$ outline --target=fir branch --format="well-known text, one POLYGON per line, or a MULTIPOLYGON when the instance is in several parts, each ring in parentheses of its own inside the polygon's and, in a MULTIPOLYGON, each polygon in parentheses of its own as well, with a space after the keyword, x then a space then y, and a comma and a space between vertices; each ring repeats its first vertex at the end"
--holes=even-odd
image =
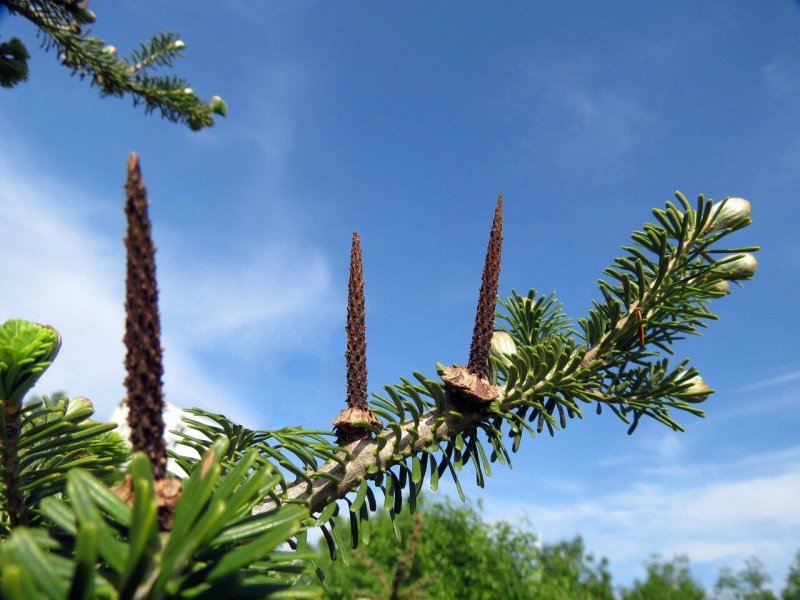
MULTIPOLYGON (((191 129, 196 130, 213 125, 213 114, 225 116, 227 108, 223 100, 216 95, 208 102, 201 101, 184 78, 148 75, 147 71, 155 66, 171 67, 175 59, 181 56, 185 46, 175 33, 158 34, 134 51, 129 58, 118 58, 114 47, 91 35, 89 29, 84 28, 85 24, 94 22, 96 16, 79 2, 64 0, 0 0, 0 5, 5 5, 11 14, 23 16, 38 28, 44 50, 55 50, 63 64, 82 79, 88 79, 91 85, 98 88, 103 96, 131 96, 134 106, 144 105, 146 115, 157 110, 167 120, 188 124, 191 129)), ((18 69, 20 60, 27 64, 18 52, 14 57, 18 69)), ((0 68, 5 63, 0 55, 0 68)))
POLYGON ((9 41, 0 43, 0 86, 7 88, 13 87, 19 83, 27 80, 29 72, 27 61, 30 57, 26 48, 22 42, 17 38, 11 38, 9 41))
POLYGON ((633 237, 658 256, 652 260, 633 247, 630 258, 617 259, 617 267, 608 270, 620 283, 601 287, 606 303, 596 302, 590 319, 581 320, 585 338, 593 342, 589 349, 579 342, 553 297, 536 298, 534 291, 525 298, 515 293, 504 304, 510 313, 500 316, 515 339, 515 352, 492 357, 500 386, 497 398, 480 409, 464 408, 444 386, 415 373, 419 386, 404 379, 401 386, 386 386, 387 397, 376 394, 371 409, 385 420, 387 429, 371 440, 359 440, 344 447, 349 454, 327 462, 287 488, 281 498, 267 501, 253 511, 257 513, 285 502, 303 502, 314 514, 358 489, 351 508, 351 521, 357 529, 359 514, 353 506, 362 506, 369 488, 364 482, 371 479, 387 492, 387 501, 399 499, 399 488, 410 487, 409 503, 414 500, 427 467, 434 487, 445 470, 449 470, 459 488, 455 472, 472 460, 479 486, 494 459, 507 464, 511 458, 503 443, 504 429, 513 441, 511 452, 517 452, 524 432, 534 436, 546 428, 552 433, 565 427, 568 419, 584 415, 580 405, 607 406, 630 425, 631 432, 645 415, 679 431, 682 427, 669 415, 672 408, 702 417, 696 405, 712 393, 686 361, 673 368, 649 346, 670 350, 678 332, 694 332, 704 319, 715 318, 705 303, 720 296, 719 283, 727 278, 750 277, 753 266, 736 254, 715 261, 714 252, 731 252, 711 247, 726 235, 750 223, 749 217, 737 218, 723 226, 715 225, 715 216, 724 212, 702 197, 695 212, 683 198, 684 213, 669 203, 666 211, 654 211, 664 226, 648 225, 633 237), (492 448, 492 460, 487 460, 476 435, 482 430, 492 448), (640 348, 638 333, 641 324, 647 324, 647 348, 640 348), (441 451, 440 464, 432 458, 441 451), (391 471, 398 466, 399 480, 391 471))

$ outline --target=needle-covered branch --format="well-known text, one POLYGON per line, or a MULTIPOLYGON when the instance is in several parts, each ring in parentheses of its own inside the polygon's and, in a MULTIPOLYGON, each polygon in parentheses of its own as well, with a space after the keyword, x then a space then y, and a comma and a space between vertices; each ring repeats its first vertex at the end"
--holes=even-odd
MULTIPOLYGON (((303 578, 313 559, 305 544, 307 530, 319 527, 332 555, 370 540, 369 517, 378 510, 379 498, 393 520, 407 503, 412 511, 425 484, 435 490, 446 476, 463 498, 460 480, 469 466, 480 488, 497 464, 509 466, 524 437, 560 431, 588 408, 611 410, 633 430, 645 416, 680 431, 675 411, 703 417, 699 406, 713 392, 687 360, 668 364, 676 342, 716 317, 709 304, 729 292, 731 282, 751 278, 757 265, 750 248, 719 248, 721 239, 750 223, 748 202, 736 197, 716 204, 701 197, 694 209, 683 197, 654 212, 657 223, 647 223, 607 270, 592 310, 574 326, 555 297, 513 292, 494 313, 499 260, 499 203, 492 229, 480 297, 470 367, 460 367, 493 393, 479 401, 469 400, 452 380, 453 367, 437 364, 437 378, 417 373, 366 398, 366 349, 363 280, 359 237, 353 239, 348 305, 348 410, 360 410, 372 416, 358 421, 359 436, 293 427, 267 431, 250 430, 221 416, 193 409, 185 431, 175 433, 196 456, 180 451, 170 453, 177 466, 188 474, 168 522, 162 519, 163 482, 176 481, 162 475, 161 373, 156 280, 146 194, 134 156, 129 164, 128 199, 128 384, 137 449, 124 480, 122 499, 97 478, 112 457, 97 452, 104 429, 82 422, 92 411, 82 400, 70 405, 19 410, 12 423, 23 423, 19 443, 29 454, 11 455, 7 424, 2 434, 5 483, 3 509, 7 515, 24 500, 60 530, 58 540, 5 515, 0 522, 0 595, 19 597, 89 595, 91 591, 111 596, 138 589, 146 597, 231 593, 231 584, 250 597, 320 597, 321 589, 303 578), (349 513, 350 539, 344 541, 336 528, 340 511, 349 513), (84 440, 95 456, 92 475, 73 467, 84 463, 84 440), (49 431, 68 432, 57 444, 46 438, 49 431), (7 491, 21 481, 16 505, 7 491), (44 481, 50 492, 31 494, 44 481), (51 416, 59 429, 47 429, 51 416), (292 550, 275 552, 287 543, 292 550)), ((0 338, 0 394, 7 417, 20 392, 12 383, 26 368, 43 369, 50 353, 20 365, 21 357, 6 351, 0 338)))
MULTIPOLYGON (((515 293, 501 304, 505 310, 498 314, 502 331, 495 334, 491 364, 499 392, 495 400, 484 405, 464 405, 449 386, 417 374, 374 395, 370 408, 383 422, 374 439, 354 441, 326 462, 307 463, 303 476, 287 484, 281 495, 261 504, 254 512, 270 510, 287 501, 306 504, 329 539, 336 539, 325 527, 342 498, 348 503, 353 531, 364 521, 375 502, 372 487, 381 489, 395 515, 406 491, 412 503, 427 476, 433 488, 447 471, 460 490, 457 473, 472 462, 477 484, 482 486, 494 462, 510 465, 511 455, 518 450, 524 433, 535 436, 545 429, 552 435, 575 417, 582 417, 585 406, 608 407, 633 429, 645 415, 678 430, 682 428, 670 413, 676 410, 703 417, 698 405, 713 393, 686 360, 671 368, 663 352, 672 353, 674 341, 716 317, 707 303, 726 294, 728 280, 751 278, 756 264, 747 252, 757 248, 717 248, 719 240, 750 223, 749 210, 738 198, 716 203, 701 197, 695 210, 679 195, 681 209, 669 202, 665 211, 654 211, 660 225, 649 224, 633 236, 636 246, 624 246, 630 257, 618 259, 606 272, 618 281, 617 286, 601 281, 604 302, 597 302, 588 319, 579 320, 583 333, 577 333, 553 296, 539 297, 533 291, 525 297, 515 293), (510 453, 505 444, 505 438, 511 438, 510 453)), ((439 365, 440 377, 451 371, 439 365)))
MULTIPOLYGON (((134 106, 143 105, 146 113, 157 112, 170 121, 184 123, 194 130, 213 125, 213 114, 225 116, 227 109, 225 102, 216 95, 209 101, 201 101, 184 78, 153 74, 155 67, 171 68, 174 61, 182 55, 186 44, 174 33, 165 33, 154 36, 127 57, 118 57, 116 48, 91 35, 89 27, 97 17, 88 9, 86 1, 72 0, 0 0, 0 7, 6 7, 10 14, 25 18, 37 27, 44 49, 56 51, 60 61, 76 75, 98 88, 103 96, 131 96, 134 106)), ((28 51, 19 39, 14 38, 0 44, 0 86, 12 87, 28 78, 28 51)))

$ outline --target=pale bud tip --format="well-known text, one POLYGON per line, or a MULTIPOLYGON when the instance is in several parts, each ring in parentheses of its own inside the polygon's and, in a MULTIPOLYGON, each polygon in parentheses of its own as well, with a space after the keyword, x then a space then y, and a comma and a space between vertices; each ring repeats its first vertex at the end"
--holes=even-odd
POLYGON ((93 403, 89 398, 81 396, 76 397, 72 398, 68 401, 67 413, 73 413, 79 410, 85 409, 87 408, 94 411, 93 403))
POLYGON ((133 171, 138 168, 139 162, 138 156, 134 151, 129 154, 127 166, 129 172, 133 171))
POLYGON ((227 105, 225 101, 220 96, 216 95, 211 98, 209 104, 211 108, 214 113, 222 116, 226 116, 227 112, 227 105))
POLYGON ((680 392, 680 396, 687 402, 696 403, 704 402, 713 392, 700 375, 695 375, 686 381, 687 386, 684 390, 680 392))
POLYGON ((733 225, 745 218, 749 218, 751 213, 751 204, 747 199, 739 197, 730 197, 712 207, 709 223, 709 230, 715 230, 724 229, 733 225))
POLYGON ((753 277, 757 269, 758 264, 754 255, 750 253, 737 254, 735 259, 718 266, 718 270, 722 277, 729 280, 747 279, 753 277))
POLYGON ((491 354, 498 358, 503 358, 507 355, 512 355, 517 352, 517 348, 512 336, 506 332, 500 331, 495 331, 492 335, 490 349, 491 354))

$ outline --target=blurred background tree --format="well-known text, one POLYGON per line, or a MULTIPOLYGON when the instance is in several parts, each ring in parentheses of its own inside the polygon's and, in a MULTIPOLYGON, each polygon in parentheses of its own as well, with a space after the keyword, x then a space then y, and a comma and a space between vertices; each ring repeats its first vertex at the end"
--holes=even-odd
MULTIPOLYGON (((404 510, 392 520, 386 512, 380 512, 370 523, 369 542, 331 561, 326 542, 320 539, 318 547, 322 556, 319 567, 323 574, 327 597, 336 600, 356 599, 427 600, 478 600, 500 598, 527 600, 772 600, 800 600, 800 551, 795 557, 780 597, 768 588, 769 579, 760 560, 752 556, 738 572, 728 567, 721 570, 713 590, 707 591, 692 574, 689 558, 680 554, 669 560, 656 556, 644 565, 645 578, 636 580, 630 588, 614 586, 606 557, 597 558, 587 549, 581 537, 546 544, 523 523, 517 525, 504 521, 488 523, 481 518, 481 504, 455 504, 449 498, 420 498, 415 513, 404 510)), ((336 518, 334 529, 345 530, 349 527, 346 519, 336 518)))
POLYGON ((703 600, 707 597, 704 589, 691 575, 689 567, 689 558, 681 554, 670 561, 665 561, 655 556, 645 567, 647 577, 644 581, 636 580, 630 590, 623 589, 621 596, 623 600, 703 600))
MULTIPOLYGON (((442 600, 455 598, 470 600, 497 598, 555 600, 565 598, 580 600, 613 600, 614 596, 606 559, 596 560, 586 551, 581 538, 542 546, 537 536, 528 530, 504 521, 487 525, 480 516, 480 506, 455 504, 450 500, 434 501, 420 498, 415 514, 405 510, 395 518, 396 530, 387 512, 381 512, 370 524, 370 541, 335 561, 329 559, 325 542, 320 541, 320 551, 326 556, 320 564, 329 598, 342 600, 356 598, 406 600, 419 599, 442 600)), ((346 522, 338 519, 336 527, 347 528, 346 522)))

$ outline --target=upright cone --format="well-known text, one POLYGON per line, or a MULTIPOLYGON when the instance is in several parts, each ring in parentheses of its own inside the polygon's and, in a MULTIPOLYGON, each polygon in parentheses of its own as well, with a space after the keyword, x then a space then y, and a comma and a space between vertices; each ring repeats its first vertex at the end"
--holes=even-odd
POLYGON ((347 406, 333 422, 341 443, 347 443, 370 436, 370 426, 376 426, 381 423, 368 408, 367 399, 366 334, 364 283, 360 239, 358 233, 353 233, 350 260, 350 272, 348 290, 348 302, 346 332, 347 336, 346 364, 347 374, 347 406))
POLYGON ((489 360, 501 265, 503 195, 498 197, 488 244, 478 301, 468 366, 445 368, 442 377, 447 387, 457 399, 479 404, 490 402, 498 396, 499 389, 489 383, 489 360))
POLYGON ((147 191, 143 184, 137 154, 131 153, 128 162, 125 211, 127 216, 128 226, 125 242, 127 253, 126 298, 126 328, 124 340, 127 351, 125 361, 127 373, 125 385, 127 391, 128 423, 131 430, 131 442, 134 452, 143 451, 150 458, 155 478, 160 480, 166 476, 167 455, 164 437, 162 376, 163 372, 157 285, 153 244, 148 209, 147 191))
POLYGON ((487 250, 479 295, 468 366, 469 371, 480 378, 487 379, 490 350, 493 331, 501 265, 502 230, 503 224, 502 216, 503 202, 503 196, 499 195, 497 202, 487 250))
POLYGON ((358 233, 353 233, 350 262, 350 273, 348 289, 348 305, 346 331, 347 335, 347 400, 348 406, 367 410, 367 377, 366 354, 366 333, 364 283, 360 241, 358 233))

